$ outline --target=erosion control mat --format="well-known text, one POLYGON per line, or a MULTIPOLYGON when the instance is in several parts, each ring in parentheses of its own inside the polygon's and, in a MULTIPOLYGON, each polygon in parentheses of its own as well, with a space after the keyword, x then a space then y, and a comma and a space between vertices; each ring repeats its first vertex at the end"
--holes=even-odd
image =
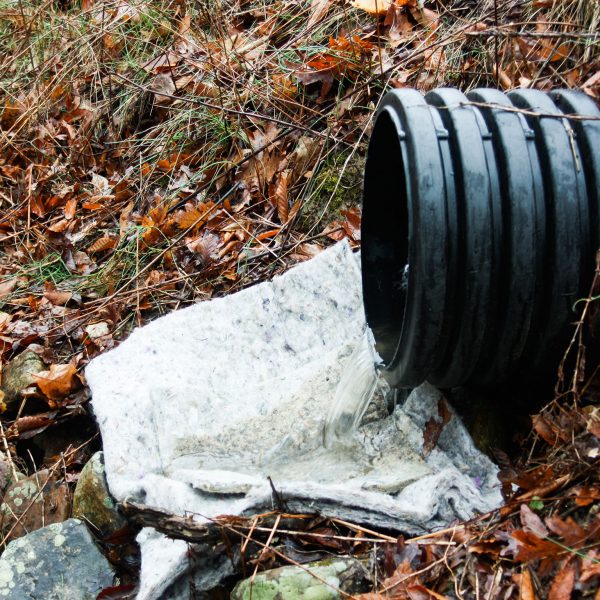
MULTIPOLYGON (((389 412, 383 385, 350 445, 331 452, 323 448, 323 427, 345 364, 365 328, 358 261, 346 243, 341 243, 279 277, 236 294, 175 312, 135 331, 120 347, 93 360, 85 372, 93 394, 92 404, 103 436, 107 476, 111 491, 118 500, 136 501, 180 515, 192 514, 199 523, 223 514, 236 515, 259 513, 274 507, 273 489, 290 512, 322 514, 416 535, 495 508, 502 502, 494 464, 475 449, 466 430, 437 391, 426 384, 413 392, 406 402, 389 412)), ((148 529, 141 531, 142 565, 140 599, 158 598, 187 564, 185 542, 174 542, 148 529)), ((227 560, 217 575, 226 575, 232 567, 227 560)), ((206 578, 206 586, 215 586, 216 575, 206 578)))

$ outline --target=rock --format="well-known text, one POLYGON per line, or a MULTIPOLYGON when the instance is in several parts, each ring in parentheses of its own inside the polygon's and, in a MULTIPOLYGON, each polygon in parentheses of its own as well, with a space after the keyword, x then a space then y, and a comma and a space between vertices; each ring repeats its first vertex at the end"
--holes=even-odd
POLYGON ((231 595, 231 600, 289 600, 333 600, 342 596, 340 590, 346 594, 353 595, 366 591, 369 587, 369 575, 365 567, 357 559, 335 558, 305 565, 305 569, 295 566, 288 566, 259 573, 252 584, 251 578, 243 580, 236 585, 231 595))
POLYGON ((97 452, 89 460, 81 472, 73 497, 73 516, 88 521, 97 528, 102 536, 109 535, 122 528, 128 523, 118 511, 114 501, 108 489, 105 473, 104 458, 103 452, 97 452))
POLYGON ((14 474, 9 462, 6 458, 6 455, 0 452, 0 499, 1 501, 6 490, 8 489, 9 485, 15 481, 15 479, 22 479, 24 476, 18 472, 15 473, 14 474))
POLYGON ((0 560, 0 598, 43 600, 94 600, 101 590, 112 585, 114 573, 109 563, 96 546, 84 523, 76 519, 70 519, 62 523, 52 524, 9 543, 0 560))
POLYGON ((22 390, 36 383, 35 375, 47 369, 46 366, 38 355, 30 351, 25 351, 9 362, 4 367, 2 373, 2 383, 0 390, 5 393, 3 400, 7 407, 17 402, 20 398, 22 390))
POLYGON ((9 484, 0 508, 3 535, 10 535, 10 539, 15 539, 49 524, 59 523, 67 519, 69 515, 69 492, 67 484, 50 475, 49 470, 42 470, 33 475, 9 484))

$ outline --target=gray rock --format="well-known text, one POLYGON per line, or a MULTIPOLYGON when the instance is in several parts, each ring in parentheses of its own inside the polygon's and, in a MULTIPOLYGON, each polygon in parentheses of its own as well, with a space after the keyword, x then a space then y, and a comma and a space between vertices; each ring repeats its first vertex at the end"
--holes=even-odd
POLYGON ((17 402, 20 398, 22 390, 36 383, 35 375, 47 369, 46 366, 38 355, 30 351, 25 351, 9 362, 5 366, 2 373, 2 383, 0 390, 4 392, 4 396, 3 400, 7 407, 17 402))
POLYGON ((304 568, 293 566, 288 566, 263 572, 257 575, 252 583, 251 578, 238 582, 231 595, 231 600, 290 600, 332 600, 342 597, 340 590, 346 594, 354 595, 366 591, 369 587, 369 575, 362 563, 355 559, 343 558, 336 558, 305 565, 304 568))
POLYGON ((114 572, 105 557, 99 551, 85 525, 77 519, 70 519, 62 523, 49 525, 17 540, 10 542, 0 560, 0 598, 10 598, 14 600, 94 600, 102 589, 113 584, 114 572))
POLYGON ((18 479, 9 485, 0 506, 0 528, 3 534, 12 540, 40 528, 53 523, 60 523, 69 517, 70 506, 69 497, 69 488, 66 483, 46 469, 22 479, 18 479))
POLYGON ((3 534, 12 540, 25 535, 47 525, 64 521, 68 518, 70 509, 69 494, 68 486, 55 475, 51 475, 50 471, 42 470, 30 476, 11 483, 6 490, 0 509, 0 528, 3 534))
POLYGON ((81 472, 73 497, 73 516, 90 522, 103 535, 109 535, 125 526, 127 522, 117 509, 114 501, 108 489, 105 473, 104 456, 103 452, 97 452, 89 460, 81 472))

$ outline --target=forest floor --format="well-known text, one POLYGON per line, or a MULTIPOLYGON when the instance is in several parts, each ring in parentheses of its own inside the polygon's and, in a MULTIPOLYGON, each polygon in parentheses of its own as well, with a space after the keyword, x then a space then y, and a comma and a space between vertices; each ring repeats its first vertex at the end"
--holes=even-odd
MULTIPOLYGON (((0 0, 0 261, 0 365, 5 365, 26 350, 36 353, 48 367, 12 403, 3 398, 2 443, 6 458, 27 474, 43 468, 57 469, 71 489, 86 459, 102 445, 88 407, 89 395, 83 371, 89 360, 121 342, 132 329, 177 308, 242 289, 316 255, 335 240, 348 239, 353 247, 360 247, 360 204, 362 173, 371 123, 380 97, 390 88, 413 87, 426 91, 439 86, 515 88, 578 87, 595 100, 600 100, 600 3, 593 0, 305 0, 176 0, 161 2, 150 0, 0 0), (40 442, 50 430, 64 447, 40 442)), ((500 455, 507 504, 499 510, 415 542, 400 537, 381 548, 384 580, 369 598, 600 598, 600 485, 597 467, 600 438, 600 416, 594 366, 584 363, 586 323, 597 309, 591 296, 583 307, 568 354, 577 368, 561 370, 554 396, 532 420, 531 433, 516 456, 500 455)), ((327 526, 329 548, 341 552, 371 551, 359 528, 327 526)), ((272 556, 265 566, 282 563, 282 557, 272 556)))

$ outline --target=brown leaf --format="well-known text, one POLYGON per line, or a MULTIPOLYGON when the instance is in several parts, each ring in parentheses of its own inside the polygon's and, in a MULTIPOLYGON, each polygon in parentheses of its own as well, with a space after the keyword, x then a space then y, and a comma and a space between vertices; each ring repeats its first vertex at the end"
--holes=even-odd
POLYGON ((548 536, 549 532, 539 516, 532 511, 527 504, 521 504, 520 511, 520 519, 524 529, 532 533, 541 538, 544 538, 548 536))
POLYGON ((329 10, 332 0, 312 0, 311 5, 310 14, 306 26, 310 30, 315 25, 320 22, 329 10))
POLYGON ((70 392, 73 386, 73 380, 77 369, 72 363, 58 365, 56 364, 51 365, 50 369, 35 375, 37 385, 44 395, 53 402, 61 400, 70 392))
POLYGON ((542 539, 530 532, 522 530, 517 530, 512 533, 512 538, 517 541, 517 551, 515 556, 515 560, 522 562, 533 560, 546 557, 554 557, 563 550, 555 543, 542 539))
POLYGON ((547 420, 543 414, 537 414, 532 417, 532 421, 534 429, 540 437, 550 445, 554 445, 558 441, 558 436, 547 420))
POLYGON ((271 201, 276 206, 279 219, 282 224, 287 223, 289 215, 288 184, 289 172, 286 170, 279 174, 275 184, 273 187, 273 191, 271 201))
POLYGON ((414 584, 407 587, 407 595, 410 600, 447 600, 447 596, 443 595, 431 590, 420 584, 414 584))
POLYGON ((57 289, 46 289, 44 293, 44 297, 51 302, 54 306, 64 306, 70 301, 73 296, 72 292, 56 290, 57 289))
POLYGON ((70 198, 67 202, 64 208, 64 215, 65 219, 70 220, 74 218, 76 212, 77 204, 77 198, 70 198))
POLYGON ((21 417, 14 422, 13 426, 19 434, 20 434, 47 426, 53 423, 56 417, 57 412, 50 412, 34 415, 21 417))
POLYGON ((14 290, 16 288, 18 280, 17 277, 14 277, 3 280, 5 281, 0 281, 0 300, 2 300, 9 296, 14 290))
POLYGON ((188 229, 194 227, 198 227, 205 223, 207 219, 211 216, 211 212, 215 205, 213 202, 209 201, 198 206, 190 208, 184 211, 179 211, 175 217, 175 221, 180 229, 188 229))
POLYGON ((373 15, 384 15, 388 10, 392 4, 392 0, 354 0, 352 3, 354 7, 373 15))
POLYGON ((104 236, 99 238, 90 245, 87 250, 88 254, 92 254, 115 248, 117 244, 117 240, 115 238, 104 236))
POLYGON ((580 545, 585 540, 586 536, 586 531, 574 521, 571 516, 564 520, 556 514, 545 519, 545 521, 550 530, 561 537, 566 545, 573 547, 580 545))
POLYGON ((518 600, 537 600, 537 598, 534 589, 531 573, 528 568, 524 568, 524 569, 520 576, 519 581, 519 593, 518 600))
POLYGON ((581 507, 590 505, 596 500, 600 499, 600 489, 596 486, 585 484, 587 485, 582 485, 572 488, 570 495, 575 495, 575 501, 576 505, 581 507))
POLYGON ((586 582, 593 577, 600 576, 600 551, 593 549, 587 553, 581 564, 581 571, 579 579, 582 582, 586 582))
POLYGON ((442 419, 439 421, 433 416, 427 421, 423 435, 423 455, 426 456, 431 452, 437 443, 445 425, 448 423, 452 415, 448 407, 447 402, 443 396, 441 396, 438 402, 438 416, 442 419))
POLYGON ((576 572, 576 565, 573 561, 569 560, 567 562, 556 575, 550 587, 548 595, 548 600, 570 600, 574 588, 576 572))

